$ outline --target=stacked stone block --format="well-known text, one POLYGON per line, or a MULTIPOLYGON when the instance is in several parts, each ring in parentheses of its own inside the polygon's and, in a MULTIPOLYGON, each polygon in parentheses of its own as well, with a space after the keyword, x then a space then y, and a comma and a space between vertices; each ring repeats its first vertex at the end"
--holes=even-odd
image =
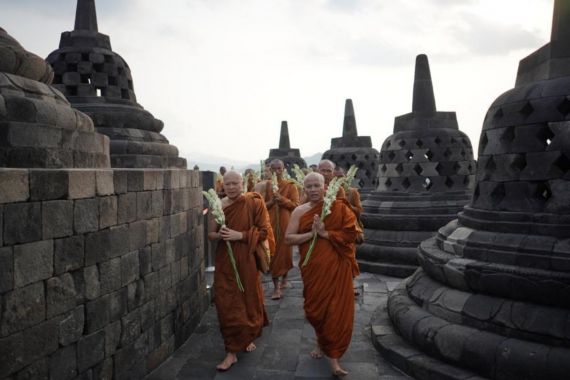
POLYGON ((459 130, 455 112, 437 112, 427 55, 417 55, 414 82, 412 112, 395 118, 394 133, 384 141, 380 154, 378 177, 378 186, 363 203, 364 211, 362 218, 365 228, 365 243, 358 247, 358 260, 362 270, 400 277, 410 276, 418 267, 417 248, 420 242, 434 235, 440 227, 455 218, 457 214, 470 199, 474 181, 476 168, 471 143, 467 135, 459 130))
POLYGON ((358 136, 353 104, 351 99, 346 99, 343 126, 343 132, 342 137, 331 138, 331 148, 323 153, 322 159, 327 159, 332 161, 338 166, 344 168, 345 172, 353 165, 357 165, 359 169, 354 180, 353 185, 357 186, 365 197, 378 186, 378 174, 379 152, 373 148, 370 136, 358 136))
POLYGON ((436 236, 421 243, 418 251, 422 268, 390 295, 387 307, 391 323, 377 321, 374 336, 377 347, 397 365, 418 379, 468 379, 480 378, 512 380, 525 379, 564 380, 570 372, 570 141, 570 73, 567 66, 570 61, 570 1, 555 0, 552 41, 521 61, 515 87, 497 98, 486 115, 480 140, 476 187, 471 203, 455 219, 440 229, 436 236))
POLYGON ((0 378, 107 378, 126 379, 141 378, 165 360, 190 334, 198 323, 208 304, 203 273, 203 224, 201 187, 198 171, 176 170, 4 169, 0 170, 0 359, 0 378))
POLYGON ((294 176, 294 174, 292 170, 295 164, 302 168, 306 168, 307 166, 305 160, 301 157, 299 149, 290 147, 290 140, 287 121, 282 121, 281 125, 280 134, 279 147, 274 149, 270 149, 269 156, 265 161, 266 165, 275 159, 279 159, 284 162, 285 169, 288 171, 289 175, 294 176))
POLYGON ((111 167, 146 168, 186 168, 186 160, 178 156, 178 149, 169 143, 165 136, 160 133, 164 126, 163 122, 157 119, 137 102, 129 66, 123 58, 112 50, 109 36, 98 32, 96 12, 94 0, 78 0, 74 30, 62 33, 59 48, 50 54, 46 59, 54 68, 54 86, 66 96, 74 107, 90 116, 99 132, 110 138, 111 167))

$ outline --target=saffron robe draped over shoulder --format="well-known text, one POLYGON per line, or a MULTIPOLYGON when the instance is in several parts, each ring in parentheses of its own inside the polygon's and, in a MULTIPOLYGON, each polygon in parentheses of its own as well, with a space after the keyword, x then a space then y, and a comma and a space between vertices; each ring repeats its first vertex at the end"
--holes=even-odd
POLYGON ((220 240, 216 249, 214 280, 214 299, 217 310, 220 328, 227 353, 242 351, 255 339, 261 335, 262 327, 268 324, 268 320, 264 307, 264 300, 260 277, 260 273, 257 268, 254 252, 257 244, 266 238, 270 241, 270 245, 274 245, 273 234, 269 220, 269 216, 261 196, 256 193, 246 193, 224 209, 226 224, 228 228, 242 232, 244 236, 243 240, 230 242, 244 291, 242 293, 238 288, 234 273, 227 251, 227 247, 224 241, 220 240))
MULTIPOLYGON (((331 213, 324 220, 325 228, 329 235, 329 239, 317 238, 315 246, 307 265, 300 267, 304 286, 304 304, 305 316, 315 330, 320 348, 329 358, 340 358, 346 351, 350 343, 353 329, 354 309, 353 270, 357 264, 355 258, 356 218, 345 199, 336 199, 331 208, 331 213)), ((320 202, 300 217, 298 233, 305 233, 311 231, 314 214, 320 215, 324 202, 320 202)), ((311 239, 299 246, 302 263, 310 246, 311 239)))
MULTIPOLYGON (((273 278, 280 277, 286 275, 293 266, 292 253, 292 246, 288 245, 284 243, 285 233, 290 220, 291 213, 299 204, 299 194, 296 185, 289 181, 285 180, 280 180, 278 184, 281 201, 277 202, 268 208, 272 227, 275 235, 276 246, 275 253, 271 261, 270 271, 273 278), (276 230, 279 225, 279 232, 276 230)), ((266 203, 273 198, 273 190, 271 181, 267 181, 266 185, 265 198, 266 203)))

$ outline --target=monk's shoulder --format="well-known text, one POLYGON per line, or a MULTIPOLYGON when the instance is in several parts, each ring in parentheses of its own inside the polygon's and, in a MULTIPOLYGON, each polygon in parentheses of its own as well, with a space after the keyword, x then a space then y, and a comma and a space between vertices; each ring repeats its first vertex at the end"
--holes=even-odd
POLYGON ((293 211, 292 215, 301 215, 308 211, 311 207, 309 202, 307 202, 296 207, 293 211))

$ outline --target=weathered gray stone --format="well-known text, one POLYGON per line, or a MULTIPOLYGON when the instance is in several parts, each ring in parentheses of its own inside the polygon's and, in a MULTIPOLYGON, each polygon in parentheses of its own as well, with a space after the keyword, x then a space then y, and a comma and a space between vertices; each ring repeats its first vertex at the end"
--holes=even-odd
POLYGON ((150 273, 144 277, 145 287, 145 291, 147 299, 151 300, 157 298, 159 294, 160 290, 160 288, 158 272, 154 272, 150 273))
POLYGON ((24 343, 25 341, 24 352, 25 362, 30 363, 42 357, 50 354, 56 351, 58 347, 58 319, 51 319, 24 331, 24 343))
POLYGON ((67 312, 76 306, 76 293, 73 278, 68 272, 58 277, 53 277, 47 280, 46 284, 47 292, 46 302, 47 306, 47 317, 48 319, 56 315, 67 312))
POLYGON ((144 219, 149 219, 153 217, 152 192, 149 191, 137 192, 137 219, 141 220, 144 219))
POLYGON ((0 294, 8 291, 14 289, 14 262, 13 251, 12 247, 4 247, 0 249, 0 294))
POLYGON ((5 336, 32 326, 40 322, 45 319, 46 313, 45 295, 43 283, 38 282, 29 286, 17 289, 4 295, 5 308, 3 317, 1 323, 1 335, 5 336))
POLYGON ((129 283, 127 287, 128 293, 128 310, 131 311, 141 306, 145 299, 145 295, 144 282, 141 278, 139 280, 129 283))
POLYGON ((53 240, 47 240, 19 245, 14 247, 14 281, 16 287, 21 287, 31 283, 49 278, 53 275, 53 240))
POLYGON ((166 293, 172 285, 172 274, 171 267, 172 266, 168 265, 160 269, 159 273, 159 277, 160 289, 161 293, 166 293))
POLYGON ((152 209, 151 213, 153 217, 160 217, 163 215, 164 207, 164 196, 162 190, 152 191, 151 199, 152 205, 152 209))
POLYGON ((118 223, 121 224, 135 221, 137 219, 136 210, 136 201, 137 197, 135 192, 129 192, 129 193, 118 195, 118 223))
POLYGON ((50 359, 50 379, 58 379, 64 380, 73 379, 77 374, 76 349, 76 345, 70 345, 60 349, 53 354, 50 359))
POLYGON ((51 170, 47 169, 43 170, 35 169, 31 169, 30 174, 31 200, 38 200, 64 199, 68 198, 68 185, 69 183, 68 172, 63 170, 51 170))
POLYGON ((3 224, 4 230, 3 239, 5 245, 15 244, 41 240, 42 236, 41 221, 41 202, 33 202, 31 203, 19 203, 9 204, 4 206, 4 219, 3 224))
POLYGON ((140 272, 139 260, 138 251, 133 251, 121 257, 121 283, 123 287, 135 280, 139 278, 140 272))
POLYGON ((155 243, 159 241, 160 231, 160 219, 158 218, 154 218, 146 221, 147 226, 146 231, 146 244, 149 245, 155 243))
POLYGON ((127 313, 128 307, 128 296, 127 289, 128 288, 124 287, 119 290, 115 292, 110 294, 109 307, 109 314, 111 321, 117 320, 123 317, 127 313))
POLYGON ((113 172, 113 176, 114 188, 115 194, 122 194, 127 193, 128 189, 128 171, 124 170, 114 170, 113 172))
POLYGON ((54 240, 54 274, 58 275, 68 271, 76 270, 83 266, 84 260, 84 239, 83 235, 78 235, 67 238, 54 240))
POLYGON ((93 300, 99 297, 101 293, 101 288, 99 280, 99 274, 97 265, 91 265, 83 269, 83 273, 85 296, 86 300, 93 300))
POLYGON ((79 372, 82 372, 102 361, 105 356, 105 332, 102 330, 84 337, 77 342, 77 365, 79 372))
POLYGON ((155 304, 153 300, 142 305, 140 313, 141 315, 141 327, 143 331, 145 331, 149 329, 153 326, 154 322, 154 318, 155 312, 154 306, 155 304))
POLYGON ((146 246, 147 242, 147 221, 141 220, 129 224, 129 248, 131 251, 140 249, 146 246))
POLYGON ((110 316, 110 303, 111 297, 108 293, 108 295, 104 295, 86 304, 86 319, 85 324, 87 333, 92 333, 104 327, 111 321, 110 316))
POLYGON ((91 199, 76 200, 74 204, 74 229, 77 234, 96 231, 99 229, 99 203, 97 198, 89 198, 91 199))
POLYGON ((124 316, 121 321, 122 325, 121 346, 126 346, 134 342, 138 338, 141 332, 140 309, 135 309, 130 313, 124 316))
POLYGON ((111 240, 111 257, 116 257, 121 256, 129 252, 129 230, 128 225, 124 224, 123 225, 115 226, 110 228, 111 240))
POLYGON ((99 196, 111 195, 114 194, 114 187, 113 170, 96 170, 96 194, 99 196))
POLYGON ((27 169, 10 169, 0 168, 0 204, 5 203, 26 201, 30 197, 29 184, 29 175, 27 169))
POLYGON ((62 346, 66 346, 79 340, 83 333, 84 329, 85 313, 85 309, 84 305, 80 305, 71 312, 66 315, 62 319, 59 324, 59 341, 62 346))
POLYGON ((151 272, 152 270, 151 249, 150 245, 140 250, 139 251, 139 255, 140 275, 141 277, 151 272))
POLYGON ((129 170, 128 173, 128 191, 131 192, 140 192, 144 191, 144 172, 146 171, 140 170, 129 170))
POLYGON ((99 214, 100 212, 99 228, 103 229, 107 227, 113 226, 117 224, 117 196, 99 197, 99 214))
POLYGON ((94 170, 69 170, 69 184, 68 193, 69 199, 90 198, 96 196, 96 178, 94 170))
POLYGON ((5 338, 0 338, 0 356, 3 360, 0 360, 0 378, 6 378, 11 374, 20 369, 26 364, 23 363, 24 357, 24 342, 22 332, 17 334, 11 335, 5 338))
POLYGON ((49 366, 47 357, 42 359, 38 360, 22 370, 17 374, 16 380, 49 380, 49 366))
POLYGON ((67 200, 55 200, 51 201, 42 202, 42 219, 43 239, 49 239, 69 236, 73 234, 74 208, 73 201, 67 200))
POLYGON ((112 255, 111 233, 112 232, 108 229, 96 232, 87 234, 85 241, 85 265, 90 265, 104 261, 113 256, 112 255))
POLYGON ((107 358, 100 364, 93 368, 93 376, 95 379, 104 380, 112 380, 113 378, 113 359, 111 358, 107 358))
POLYGON ((121 322, 122 321, 118 320, 109 324, 105 328, 105 353, 106 357, 112 356, 116 351, 120 343, 121 333, 121 322))
POLYGON ((101 289, 101 294, 106 294, 116 290, 121 287, 121 258, 115 258, 99 264, 99 277, 101 289))

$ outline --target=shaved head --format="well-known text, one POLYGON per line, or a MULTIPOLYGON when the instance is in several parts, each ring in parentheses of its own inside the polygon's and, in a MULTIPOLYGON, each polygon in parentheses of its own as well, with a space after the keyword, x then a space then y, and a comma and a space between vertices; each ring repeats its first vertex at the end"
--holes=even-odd
POLYGON ((282 160, 278 159, 273 159, 270 163, 270 165, 271 167, 279 165, 282 166, 284 166, 284 162, 282 160))
POLYGON ((324 176, 325 182, 327 184, 330 182, 333 177, 333 173, 336 165, 331 161, 326 159, 320 161, 318 167, 317 171, 324 176))
POLYGON ((223 177, 225 183, 226 179, 228 179, 232 178, 233 179, 237 177, 237 179, 241 181, 242 179, 242 174, 234 170, 230 170, 225 173, 223 177))
POLYGON ((325 180, 323 176, 319 173, 315 172, 311 172, 307 174, 304 179, 304 183, 308 182, 306 181, 318 180, 318 182, 324 186, 325 182, 325 180))

